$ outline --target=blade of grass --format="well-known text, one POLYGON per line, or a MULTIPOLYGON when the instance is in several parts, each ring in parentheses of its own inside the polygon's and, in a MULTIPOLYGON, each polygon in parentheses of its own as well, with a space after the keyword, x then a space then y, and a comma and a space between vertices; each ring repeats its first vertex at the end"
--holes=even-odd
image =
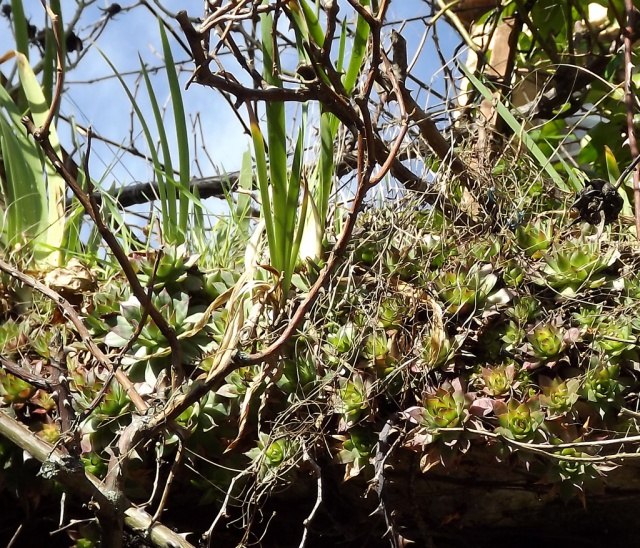
POLYGON ((341 27, 341 31, 339 43, 338 56, 336 63, 336 68, 338 72, 342 71, 344 66, 344 62, 346 50, 346 46, 347 28, 346 21, 343 21, 341 27))
POLYGON ((609 146, 605 145, 605 163, 606 163, 609 182, 614 185, 620 176, 620 172, 617 161, 613 152, 609 146))
POLYGON ((268 170, 266 160, 266 155, 263 136, 259 126, 258 121, 250 106, 248 106, 249 110, 250 126, 255 157, 258 188, 260 193, 262 214, 265 220, 265 229, 267 233, 267 238, 270 248, 275 244, 275 234, 274 223, 269 192, 269 185, 268 170))
MULTIPOLYGON (((314 195, 321 218, 325 220, 332 186, 334 165, 333 146, 338 125, 338 120, 333 114, 326 112, 321 114, 320 127, 321 146, 316 176, 312 178, 314 195)), ((298 4, 294 2, 289 5, 295 23, 294 28, 296 32, 300 60, 304 62, 307 58, 306 51, 300 41, 308 42, 312 39, 321 48, 325 39, 323 30, 319 23, 316 13, 305 0, 300 0, 300 4, 303 13, 300 13, 298 4)))
MULTIPOLYGON (((562 165, 564 170, 569 176, 569 178, 574 189, 577 191, 584 187, 584 183, 582 179, 576 174, 576 170, 566 162, 562 155, 557 155, 558 159, 562 165)), ((583 176, 582 172, 580 172, 583 176)))
POLYGON ((42 175, 42 159, 33 140, 29 139, 25 129, 21 122, 21 113, 4 87, 0 86, 0 105, 8 116, 8 120, 1 114, 0 119, 3 124, 1 145, 6 171, 7 188, 2 188, 6 209, 2 230, 5 235, 6 243, 18 243, 21 233, 32 234, 40 234, 42 229, 41 223, 46 211, 46 189, 42 175))
MULTIPOLYGON (((315 200, 314 207, 321 221, 326 224, 328 215, 328 207, 331 194, 333 188, 334 164, 334 146, 335 138, 339 125, 339 121, 336 116, 328 112, 322 112, 320 122, 320 151, 318 164, 316 174, 314 178, 315 184, 315 200)), ((343 22, 341 29, 336 67, 338 72, 342 71, 344 61, 346 44, 346 24, 343 22)))
MULTIPOLYGON (((192 222, 189 227, 189 236, 187 240, 197 252, 204 253, 207 246, 205 220, 202 208, 194 207, 192 211, 192 222)), ((199 193, 197 188, 195 188, 194 195, 199 201, 199 193)), ((188 204, 189 202, 186 196, 181 196, 181 202, 183 201, 188 204)))
MULTIPOLYGON (((47 19, 47 25, 44 30, 45 36, 45 54, 43 59, 42 78, 42 87, 48 104, 50 104, 53 94, 54 80, 54 76, 56 68, 56 45, 53 30, 49 25, 50 19, 47 19)), ((62 11, 59 0, 51 0, 49 3, 51 9, 58 19, 58 24, 60 31, 60 36, 64 36, 64 27, 62 11)), ((62 71, 65 72, 66 54, 66 45, 64 39, 60 45, 62 49, 61 57, 63 64, 62 71)))
MULTIPOLYGON (((605 160, 609 182, 615 186, 620 176, 620 172, 618 163, 612 150, 605 144, 605 160)), ((623 207, 622 214, 633 216, 633 206, 626 191, 620 193, 623 200, 623 207)))
MULTIPOLYGON (((315 43, 319 46, 322 47, 324 43, 324 32, 319 22, 315 9, 310 6, 306 0, 299 0, 300 5, 310 34, 315 43)), ((292 5, 292 11, 294 9, 292 5)), ((295 6, 296 10, 297 6, 295 6)))
MULTIPOLYGON (((64 247, 65 251, 77 256, 82 253, 82 249, 81 232, 83 219, 84 209, 74 195, 72 195, 71 202, 71 207, 67 214, 66 222, 64 247)), ((70 121, 73 142, 75 150, 81 150, 81 144, 78 138, 79 135, 75 121, 75 117, 71 116, 70 121)), ((85 174, 83 170, 79 170, 77 177, 78 185, 84 190, 86 190, 85 174)))
MULTIPOLYGON (((286 267, 288 262, 285 255, 286 241, 286 228, 288 224, 286 217, 290 214, 286 211, 287 201, 287 164, 285 107, 283 102, 272 101, 265 104, 267 123, 267 139, 269 154, 270 183, 272 196, 270 202, 272 206, 275 224, 274 229, 274 241, 270 243, 272 266, 281 273, 286 267)), ((275 33, 273 17, 269 14, 261 14, 264 77, 268 84, 278 87, 282 87, 282 83, 277 72, 280 66, 278 56, 273 43, 275 33)))
POLYGON ((235 222, 240 228, 243 234, 249 234, 250 222, 249 214, 251 203, 251 192, 253 185, 253 168, 252 164, 251 151, 248 149, 243 155, 238 181, 239 192, 238 192, 235 210, 235 222))
POLYGON ((304 215, 298 216, 298 202, 301 183, 301 178, 303 163, 304 137, 305 116, 299 130, 288 186, 286 210, 286 223, 285 250, 284 254, 288 261, 284 273, 283 286, 287 292, 290 286, 292 277, 298 257, 298 252, 304 228, 305 220, 304 215), (300 227, 296 234, 296 219, 300 227))
POLYGON ((17 50, 21 53, 28 59, 29 57, 29 47, 28 26, 28 22, 25 16, 23 6, 22 0, 11 0, 11 12, 14 29, 16 45, 17 50))
MULTIPOLYGON (((318 261, 322 258, 322 247, 325 223, 318 215, 318 211, 305 176, 302 171, 303 167, 304 134, 303 130, 307 127, 308 107, 305 103, 302 113, 301 127, 292 170, 292 177, 297 179, 298 187, 302 187, 303 192, 302 203, 298 219, 298 227, 294 239, 294 245, 292 253, 290 269, 293 274, 298 259, 303 261, 307 260, 318 261), (299 162, 295 161, 299 151, 299 162)), ((317 178, 317 169, 312 176, 317 178)), ((299 198, 296 194, 296 203, 299 198)))
MULTIPOLYGON (((366 54, 367 43, 370 31, 368 23, 359 14, 358 16, 350 60, 343 81, 345 89, 348 94, 352 94, 366 54)), ((366 8, 370 5, 369 0, 361 0, 361 5, 366 8)))
MULTIPOLYGON (((155 121, 162 153, 162 158, 163 168, 159 170, 156 169, 156 176, 158 181, 159 195, 161 205, 163 230, 166 241, 170 243, 178 243, 176 231, 178 227, 178 216, 176 204, 177 197, 175 185, 168 184, 167 179, 173 177, 173 168, 170 149, 165 128, 164 120, 162 114, 156 95, 141 57, 139 57, 143 76, 155 121)), ((153 141, 148 140, 148 145, 150 149, 155 147, 153 141)))
MULTIPOLYGON (((163 23, 159 19, 159 24, 168 81, 173 109, 179 161, 179 174, 180 211, 179 224, 182 234, 186 238, 188 228, 189 206, 190 202, 184 191, 189 191, 190 170, 189 137, 186 124, 186 118, 181 89, 170 46, 163 23)), ((197 207, 196 202, 193 207, 197 207)))
POLYGON ((338 121, 334 114, 326 112, 322 112, 320 122, 320 151, 317 171, 318 187, 315 195, 317 208, 321 219, 326 220, 328 213, 328 206, 333 185, 334 165, 334 147, 335 137, 338 126, 338 121))
POLYGON ((51 28, 48 27, 44 29, 45 35, 45 50, 42 65, 42 84, 43 90, 47 103, 50 104, 53 96, 56 55, 56 47, 53 32, 51 28))

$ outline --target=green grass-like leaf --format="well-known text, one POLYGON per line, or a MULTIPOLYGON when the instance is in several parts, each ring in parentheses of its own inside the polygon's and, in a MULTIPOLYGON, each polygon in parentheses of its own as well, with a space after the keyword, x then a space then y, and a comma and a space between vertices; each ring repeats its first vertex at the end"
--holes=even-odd
MULTIPOLYGON (((50 163, 45 160, 39 149, 28 136, 21 122, 21 108, 16 104, 3 86, 0 90, 0 105, 6 114, 2 118, 2 145, 7 171, 7 216, 2 230, 9 242, 17 243, 23 232, 33 239, 36 262, 42 261, 57 266, 61 260, 60 249, 65 236, 64 197, 65 183, 50 163)), ((49 108, 41 87, 30 66, 27 57, 19 52, 13 52, 16 58, 22 93, 26 101, 35 125, 42 126, 48 116, 49 108)), ((49 142, 59 157, 63 157, 55 128, 50 124, 49 131, 49 142)))
POLYGON ((16 46, 18 51, 24 55, 28 60, 29 56, 29 46, 28 27, 27 29, 28 22, 25 16, 23 6, 22 0, 11 0, 12 19, 14 28, 16 46))
MULTIPOLYGON (((270 247, 272 266, 281 272, 287 268, 288 262, 286 258, 287 238, 287 230, 290 225, 288 218, 290 214, 286 209, 289 202, 287 194, 287 176, 286 123, 284 102, 266 102, 265 106, 267 121, 267 139, 269 154, 269 163, 271 194, 270 201, 262 204, 264 208, 271 202, 275 223, 273 227, 274 240, 270 242, 270 247)), ((278 74, 274 73, 274 68, 279 68, 279 59, 276 51, 273 47, 272 35, 274 22, 270 14, 263 14, 261 17, 264 66, 264 78, 270 85, 282 87, 278 74)))
POLYGON ((318 211, 320 219, 326 220, 328 213, 328 207, 333 185, 334 167, 334 144, 339 122, 336 116, 327 112, 322 112, 320 120, 320 148, 317 172, 317 181, 318 183, 315 195, 315 201, 318 211))
MULTIPOLYGON (((176 203, 177 197, 175 186, 168 183, 166 179, 172 176, 173 172, 173 166, 171 156, 171 150, 169 146, 167 135, 164 126, 164 121, 158 101, 147 71, 141 59, 140 60, 142 71, 156 125, 159 140, 162 152, 162 161, 163 167, 158 170, 159 162, 156 168, 156 175, 158 180, 159 194, 161 205, 163 230, 165 240, 170 243, 176 243, 178 238, 176 231, 178 227, 178 219, 176 203)), ((154 149, 154 144, 149 135, 147 139, 149 150, 154 149)))
POLYGON ((37 176, 38 172, 34 168, 32 160, 34 156, 26 153, 22 146, 23 142, 14 132, 4 118, 0 116, 0 128, 2 151, 5 164, 7 186, 5 199, 6 205, 5 219, 3 225, 3 233, 6 245, 12 246, 22 242, 22 234, 30 234, 40 242, 41 223, 46 211, 46 194, 43 188, 42 178, 37 176))
MULTIPOLYGON (((324 43, 324 32, 319 22, 316 10, 310 6, 306 0, 299 0, 309 33, 313 40, 318 46, 322 47, 324 43)), ((293 12, 293 5, 292 10, 293 12)))
POLYGON ((235 221, 245 236, 249 234, 250 220, 249 216, 251 204, 251 193, 253 186, 253 168, 252 164, 251 151, 247 150, 243 155, 240 172, 238 180, 238 185, 240 192, 238 192, 235 209, 235 221))
MULTIPOLYGON (((186 118, 180 85, 168 39, 162 21, 159 21, 160 30, 166 67, 166 71, 170 92, 174 116, 179 162, 179 196, 180 200, 179 219, 179 225, 182 235, 186 237, 188 229, 189 207, 190 201, 184 191, 189 191, 190 170, 189 137, 186 124, 186 118)), ((195 202, 193 207, 199 207, 195 202)))
MULTIPOLYGON (((46 176, 46 188, 44 200, 48 202, 47 214, 41 221, 40 225, 44 230, 43 239, 48 249, 40 249, 41 253, 36 253, 36 260, 42 259, 56 266, 61 263, 60 250, 64 237, 65 218, 64 213, 64 204, 65 184, 64 180, 55 170, 49 161, 44 161, 44 168, 46 176)), ((34 122, 38 126, 43 126, 49 114, 49 106, 46 100, 41 87, 26 57, 18 53, 17 58, 20 81, 34 122)), ((49 126, 48 141, 59 158, 62 158, 62 152, 55 127, 53 123, 49 126)), ((45 181, 42 186, 44 189, 45 181)))
MULTIPOLYGON (((353 91, 365 57, 370 29, 368 24, 359 14, 356 26, 351 55, 343 82, 346 92, 350 95, 353 91)), ((370 0, 361 0, 360 4, 366 8, 370 5, 370 0)))

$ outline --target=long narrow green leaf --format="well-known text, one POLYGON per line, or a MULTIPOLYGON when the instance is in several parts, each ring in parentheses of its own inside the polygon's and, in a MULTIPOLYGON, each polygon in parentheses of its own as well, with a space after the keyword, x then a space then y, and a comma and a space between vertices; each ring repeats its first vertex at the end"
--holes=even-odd
MULTIPOLYGON (((368 23, 359 14, 358 17, 350 61, 344 79, 344 87, 348 94, 352 92, 362 67, 363 61, 365 57, 368 38, 370 33, 370 29, 368 23)), ((370 5, 369 0, 361 0, 360 4, 366 8, 370 5)))
MULTIPOLYGON (((272 194, 271 199, 275 224, 274 229, 274 241, 269 244, 274 246, 270 250, 273 267, 282 272, 287 266, 285 250, 287 239, 287 181, 286 121, 284 102, 266 102, 265 106, 267 121, 267 138, 269 153, 269 163, 271 190, 272 194)), ((261 19, 264 72, 264 78, 270 85, 281 87, 282 83, 276 71, 280 65, 278 55, 273 43, 276 35, 272 16, 268 14, 262 14, 261 19)))
MULTIPOLYGON (((21 122, 22 113, 5 88, 0 85, 0 106, 7 112, 14 134, 19 139, 23 156, 28 162, 34 172, 41 171, 42 165, 42 161, 37 146, 33 140, 28 137, 26 129, 21 122)), ((43 196, 46 191, 43 180, 41 180, 42 190, 43 196)))
MULTIPOLYGON (((37 241, 41 241, 41 234, 47 209, 46 198, 42 180, 38 176, 40 172, 33 169, 33 165, 27 159, 23 153, 21 140, 14 132, 4 118, 0 115, 0 124, 2 152, 5 164, 7 186, 6 191, 6 217, 2 227, 6 240, 6 244, 12 246, 22 242, 23 234, 31 234, 37 241)), ((42 169, 40 163, 37 169, 42 169)))
MULTIPOLYGON (((616 183, 620 176, 620 172, 618 163, 613 152, 609 146, 605 145, 605 162, 607 169, 607 173, 609 181, 612 185, 616 183)), ((633 207, 627 193, 623 191, 620 194, 623 200, 623 208, 621 213, 624 215, 633 215, 633 207)), ((579 188, 582 188, 582 184, 579 188)))
MULTIPOLYGON (((307 16, 300 11, 300 7, 296 1, 292 1, 289 5, 289 12, 292 23, 292 28, 296 36, 296 47, 300 63, 307 65, 311 65, 311 61, 307 51, 309 45, 313 43, 317 46, 321 47, 324 42, 324 35, 316 16, 309 8, 311 21, 308 20, 307 16)), ((319 78, 329 86, 333 85, 332 84, 326 73, 326 67, 316 63, 315 67, 319 78)))
POLYGON ((313 230, 312 219, 308 220, 309 210, 309 204, 313 201, 307 186, 305 183, 303 186, 303 196, 300 211, 299 220, 294 238, 294 242, 292 258, 292 263, 290 267, 291 274, 293 275, 298 259, 305 260, 309 258, 313 253, 308 251, 310 250, 304 246, 308 243, 309 247, 317 243, 311 239, 315 235, 309 231, 313 230))
POLYGON ((275 224, 275 233, 276 237, 274 253, 274 267, 279 270, 283 270, 286 263, 285 258, 286 222, 285 218, 287 214, 287 165, 285 115, 283 103, 272 103, 266 105, 267 123, 267 132, 269 152, 269 162, 272 206, 275 224))
MULTIPOLYGON (((563 155, 557 155, 558 159, 562 165, 565 172, 569 175, 569 179, 572 186, 575 191, 578 191, 584 187, 584 180, 581 180, 576 173, 576 168, 570 166, 562 156, 563 155)), ((580 172, 583 178, 585 173, 580 172)))
MULTIPOLYGON (((54 80, 57 59, 56 52, 57 47, 55 41, 53 28, 48 25, 44 28, 45 36, 45 53, 42 65, 42 87, 48 104, 51 104, 53 94, 54 80)), ((64 24, 60 2, 59 0, 51 0, 49 3, 51 10, 58 16, 58 26, 62 37, 64 34, 64 24)), ((66 43, 63 39, 61 45, 62 48, 61 57, 63 65, 62 68, 63 74, 66 74, 66 43)))
POLYGON ((173 109, 177 144, 178 148, 179 164, 180 214, 179 222, 180 230, 186 238, 188 228, 189 201, 182 191, 189 190, 190 170, 189 139, 186 122, 186 116, 183 103, 181 89, 170 46, 163 24, 160 20, 159 23, 167 74, 173 109))
POLYGON ((505 121, 511 129, 522 141, 543 168, 559 188, 570 193, 569 187, 555 169, 550 161, 527 133, 523 127, 504 104, 500 102, 495 102, 490 90, 461 63, 459 67, 472 84, 487 100, 492 101, 498 113, 505 121))
MULTIPOLYGON (((334 164, 333 159, 333 146, 338 125, 338 120, 333 114, 326 112, 321 115, 320 125, 321 147, 317 168, 318 174, 312 180, 314 184, 312 188, 315 192, 315 197, 320 207, 321 218, 325 218, 328 207, 328 203, 331 190, 334 164)), ((299 58, 303 62, 307 60, 306 50, 300 42, 309 42, 312 38, 320 47, 324 42, 324 33, 319 23, 316 13, 305 0, 300 0, 300 5, 303 13, 301 13, 297 2, 291 2, 289 6, 294 22, 294 29, 297 37, 299 58)), ((303 119, 306 119, 306 105, 304 107, 303 119)), ((296 261, 297 249, 292 260, 296 261)), ((296 195, 296 201, 299 194, 299 188, 296 195)), ((303 120, 302 127, 306 125, 303 120)), ((304 213, 302 213, 302 219, 304 219, 304 213)))
POLYGON ((264 141, 264 139, 256 118, 252 116, 250 122, 250 126, 255 156, 256 167, 258 186, 260 194, 262 206, 262 213, 265 220, 265 228, 270 249, 275 246, 275 231, 269 191, 269 182, 264 141))
POLYGON ((326 220, 328 211, 328 206, 333 184, 334 166, 334 147, 335 137, 339 123, 337 118, 331 113, 325 112, 321 114, 320 125, 320 151, 317 172, 317 176, 318 186, 316 192, 316 203, 319 215, 322 220, 326 220))
POLYGON ((613 152, 610 147, 605 145, 605 165, 606 163, 608 177, 611 184, 615 184, 620 176, 620 172, 619 168, 618 163, 613 152))
MULTIPOLYGON (((66 252, 75 255, 82 253, 82 247, 81 234, 84 210, 75 196, 73 196, 70 211, 67 213, 65 227, 65 238, 63 246, 66 252)), ((81 151, 81 144, 78 138, 78 132, 73 115, 70 119, 71 130, 71 134, 74 141, 74 148, 81 151)), ((77 177, 77 181, 80 187, 85 190, 87 187, 83 170, 79 170, 77 177)))
POLYGON ((45 30, 45 50, 42 65, 42 84, 43 90, 47 103, 50 104, 53 96, 54 82, 54 78, 56 63, 56 48, 53 33, 51 28, 47 27, 45 30))
POLYGON ((11 0, 11 12, 14 29, 17 50, 21 53, 28 59, 29 57, 29 51, 28 22, 25 16, 23 6, 22 0, 11 0))
MULTIPOLYGON (((165 239, 170 243, 177 243, 177 225, 178 217, 176 204, 177 196, 175 186, 168 183, 165 178, 173 178, 173 166, 171 156, 171 151, 164 125, 164 121, 158 101, 147 71, 141 58, 139 58, 146 87, 158 133, 162 154, 163 169, 156 169, 156 175, 158 182, 159 196, 161 204, 162 218, 162 223, 165 239)), ((154 149, 156 144, 151 140, 147 139, 147 143, 150 149, 154 149)))
MULTIPOLYGON (((198 253, 205 253, 207 246, 207 242, 205 220, 202 208, 200 207, 194 207, 192 210, 192 219, 193 219, 189 228, 189 236, 188 241, 198 253)), ((180 200, 188 204, 189 202, 187 197, 181 195, 180 200)), ((194 194, 199 201, 199 192, 196 186, 194 190, 194 194)), ((187 229, 185 226, 185 236, 187 233, 187 229)))
MULTIPOLYGON (((299 237, 295 236, 296 221, 298 217, 298 202, 301 185, 301 178, 303 163, 304 137, 305 116, 299 130, 298 137, 294 154, 289 182, 287 192, 287 202, 285 212, 286 225, 285 228, 285 250, 284 254, 287 260, 287 266, 285 270, 283 285, 286 291, 289 287, 297 259, 300 242, 302 235, 302 230, 299 231, 299 237)), ((303 229, 305 219, 302 215, 299 219, 299 224, 303 229)))
POLYGON ((25 127, 21 123, 22 113, 4 87, 0 86, 0 106, 8 116, 8 121, 0 114, 3 125, 2 152, 5 159, 6 178, 7 186, 4 193, 4 200, 7 206, 2 228, 4 235, 5 243, 12 245, 19 242, 23 234, 28 234, 37 239, 38 244, 43 243, 43 238, 47 207, 45 182, 42 173, 42 156, 34 141, 28 137, 25 127))
MULTIPOLYGON (((66 186, 64 180, 56 171, 51 163, 43 160, 46 177, 46 186, 45 197, 48 201, 47 215, 42 219, 41 227, 45 230, 44 239, 49 250, 35 256, 37 260, 43 259, 55 266, 59 265, 61 261, 60 250, 64 237, 65 218, 64 207, 64 196, 66 186)), ((34 123, 38 126, 43 126, 49 114, 49 108, 41 87, 26 57, 18 52, 17 57, 18 72, 22 89, 25 95, 34 123)), ((49 126, 49 142, 58 157, 62 159, 62 153, 54 123, 49 126)))
POLYGON ((5 125, 3 132, 3 156, 5 160, 7 186, 4 198, 7 208, 7 213, 3 225, 3 230, 10 240, 14 240, 22 232, 41 238, 44 227, 45 213, 47 209, 45 181, 42 175, 42 163, 43 159, 34 141, 28 137, 26 129, 21 122, 21 112, 4 87, 0 86, 0 106, 8 115, 9 121, 0 116, 5 125), (22 214, 17 210, 18 204, 21 208, 22 214), (11 166, 12 161, 19 164, 11 166), (22 213, 27 216, 23 221, 22 213))
POLYGON ((346 21, 343 20, 341 27, 341 32, 339 41, 338 58, 337 56, 336 67, 337 71, 339 72, 343 71, 346 48, 347 28, 346 21))
POLYGON ((240 172, 238 179, 238 186, 239 190, 237 197, 235 211, 235 217, 236 223, 240 228, 243 234, 249 235, 250 222, 249 213, 251 202, 251 198, 250 194, 253 186, 253 168, 252 164, 251 151, 247 150, 243 155, 240 172))
POLYGON ((310 34, 316 44, 321 47, 324 45, 324 32, 317 16, 315 9, 312 8, 306 0, 299 0, 300 5, 310 34))

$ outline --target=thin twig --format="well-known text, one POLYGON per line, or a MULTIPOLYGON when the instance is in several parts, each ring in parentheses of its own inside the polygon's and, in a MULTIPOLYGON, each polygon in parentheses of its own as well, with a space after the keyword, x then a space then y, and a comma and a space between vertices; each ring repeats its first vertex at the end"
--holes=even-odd
POLYGON ((176 475, 178 469, 182 461, 184 446, 183 440, 178 440, 178 446, 173 464, 170 470, 162 496, 157 509, 152 518, 151 525, 159 520, 167 501, 173 481, 176 475))
POLYGON ((207 548, 210 548, 214 529, 220 520, 225 517, 228 517, 227 510, 229 504, 237 481, 238 481, 245 476, 251 473, 247 470, 243 470, 232 479, 226 493, 225 498, 219 511, 208 530, 202 535, 202 540, 207 542, 206 543, 207 548))
POLYGON ((303 448, 304 460, 308 462, 313 469, 316 475, 317 489, 317 493, 316 500, 312 509, 308 516, 303 522, 304 528, 303 536, 299 545, 299 548, 304 548, 306 544, 311 522, 312 522, 322 503, 323 497, 322 493, 323 489, 322 476, 322 472, 320 467, 310 455, 306 447, 303 448))
POLYGON ((8 372, 26 382, 34 387, 49 393, 53 392, 55 388, 55 385, 47 379, 34 374, 28 371, 16 363, 4 357, 0 356, 0 364, 8 372))

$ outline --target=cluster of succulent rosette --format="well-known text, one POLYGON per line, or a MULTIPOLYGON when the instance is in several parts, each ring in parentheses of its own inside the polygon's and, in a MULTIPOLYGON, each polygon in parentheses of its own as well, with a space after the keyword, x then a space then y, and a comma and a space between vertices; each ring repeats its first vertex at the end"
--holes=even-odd
MULTIPOLYGON (((200 502, 221 501, 240 470, 253 470, 254 481, 272 485, 290 485, 310 459, 323 457, 344 468, 343 478, 372 477, 381 429, 390 419, 404 426, 399 450, 420 452, 423 472, 435 466, 446 466, 476 451, 493 451, 502 461, 542 464, 540 479, 561 486, 563 494, 582 490, 604 471, 586 442, 627 436, 638 427, 621 409, 636 410, 639 323, 634 312, 640 281, 623 273, 635 270, 635 256, 621 253, 614 244, 579 233, 557 234, 552 221, 541 216, 516 229, 460 241, 455 234, 436 230, 439 222, 430 211, 379 211, 366 213, 377 216, 378 232, 361 242, 356 235, 345 268, 339 269, 299 330, 267 375, 263 366, 241 367, 177 419, 190 435, 186 439, 188 472, 181 479, 197 488, 200 502), (396 230, 399 223, 413 230, 396 230)), ((154 284, 153 302, 175 330, 183 350, 183 366, 189 380, 206 370, 206 357, 219 346, 227 318, 225 309, 207 310, 211 302, 235 285, 241 271, 221 267, 201 268, 183 247, 132 256, 132 261, 142 281, 154 284)), ((81 314, 96 341, 113 356, 125 348, 120 364, 142 396, 162 403, 170 394, 171 347, 118 274, 104 278, 95 292, 84 297, 81 314)), ((93 362, 80 340, 54 321, 55 307, 34 295, 41 317, 9 318, 0 327, 0 344, 5 355, 38 373, 49 364, 52 336, 62 335, 67 342, 66 358, 74 409, 79 413, 90 405, 110 375, 93 362)), ((103 399, 81 426, 82 454, 87 470, 104 477, 110 446, 134 410, 125 391, 113 380, 103 399)), ((50 395, 6 372, 0 372, 0 391, 4 406, 52 443, 61 435, 50 395)), ((168 458, 178 447, 175 435, 140 457, 140 491, 153 488, 143 468, 156 458, 168 458)), ((268 342, 279 319, 258 321, 256 337, 241 350, 254 351, 268 342)), ((304 292, 316 280, 318 269, 302 267, 293 279, 296 289, 304 292)), ((3 440, 0 455, 4 467, 14 465, 18 457, 3 440)))

